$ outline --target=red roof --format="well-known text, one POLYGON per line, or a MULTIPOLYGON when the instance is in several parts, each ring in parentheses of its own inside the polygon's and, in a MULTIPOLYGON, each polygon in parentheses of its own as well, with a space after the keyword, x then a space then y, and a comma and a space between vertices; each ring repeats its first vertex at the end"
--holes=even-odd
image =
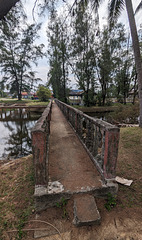
POLYGON ((23 96, 27 96, 29 94, 26 92, 22 92, 21 95, 23 96))

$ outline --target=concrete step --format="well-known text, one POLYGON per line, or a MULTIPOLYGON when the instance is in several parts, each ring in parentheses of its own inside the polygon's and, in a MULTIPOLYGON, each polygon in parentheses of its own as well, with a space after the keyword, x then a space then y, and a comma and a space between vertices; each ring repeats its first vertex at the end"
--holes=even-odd
POLYGON ((77 226, 82 226, 89 225, 100 224, 101 218, 98 210, 97 207, 95 200, 93 196, 88 194, 84 195, 80 194, 77 196, 75 196, 74 201, 74 224, 77 226))
POLYGON ((104 184, 100 179, 100 185, 96 184, 96 178, 94 178, 94 185, 90 186, 83 186, 84 184, 82 186, 74 188, 68 188, 66 187, 60 182, 59 181, 49 182, 47 186, 40 185, 36 185, 35 188, 35 192, 34 194, 36 211, 39 212, 48 208, 56 206, 56 204, 58 201, 59 203, 62 198, 63 197, 68 200, 72 198, 73 196, 84 195, 92 195, 95 197, 99 197, 103 198, 106 197, 110 192, 113 196, 114 195, 117 193, 117 184, 113 182, 109 182, 106 184, 104 184))

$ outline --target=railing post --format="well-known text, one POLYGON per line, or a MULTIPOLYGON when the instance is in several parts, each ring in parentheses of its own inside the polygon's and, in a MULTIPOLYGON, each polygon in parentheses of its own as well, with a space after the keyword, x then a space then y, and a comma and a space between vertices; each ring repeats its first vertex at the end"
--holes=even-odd
POLYGON ((111 179, 115 178, 116 174, 116 165, 118 152, 119 136, 119 130, 116 129, 115 131, 114 129, 112 130, 106 131, 105 136, 105 143, 104 158, 104 162, 103 166, 104 176, 105 179, 111 179))
POLYGON ((46 132, 38 131, 33 131, 32 134, 32 139, 33 151, 33 155, 35 171, 35 185, 45 185, 47 184, 48 174, 46 163, 47 161, 47 155, 46 157, 47 151, 47 134, 46 132))
POLYGON ((32 130, 32 141, 33 157, 35 173, 35 185, 47 185, 48 183, 48 151, 49 141, 50 127, 51 113, 52 103, 50 102, 47 107, 44 111, 41 117, 37 122, 35 126, 32 130))

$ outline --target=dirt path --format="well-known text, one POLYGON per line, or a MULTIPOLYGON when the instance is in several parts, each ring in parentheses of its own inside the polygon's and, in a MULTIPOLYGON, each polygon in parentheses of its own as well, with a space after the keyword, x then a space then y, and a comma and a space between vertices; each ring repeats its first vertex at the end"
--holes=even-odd
MULTIPOLYGON (((125 209, 117 207, 109 212, 104 208, 104 201, 100 200, 97 204, 102 217, 101 224, 98 226, 79 227, 75 227, 72 222, 73 222, 73 201, 70 200, 67 205, 68 219, 62 219, 63 213, 62 209, 55 208, 51 208, 42 213, 37 215, 36 219, 51 223, 60 231, 63 240, 142 240, 142 210, 138 208, 129 208, 125 209)), ((60 235, 57 232, 53 227, 49 227, 45 224, 39 223, 35 224, 31 226, 41 228, 47 227, 47 231, 39 232, 34 232, 39 236, 44 235, 38 240, 52 240, 61 239, 60 235)), ((27 240, 34 240, 33 233, 24 239, 27 240)))

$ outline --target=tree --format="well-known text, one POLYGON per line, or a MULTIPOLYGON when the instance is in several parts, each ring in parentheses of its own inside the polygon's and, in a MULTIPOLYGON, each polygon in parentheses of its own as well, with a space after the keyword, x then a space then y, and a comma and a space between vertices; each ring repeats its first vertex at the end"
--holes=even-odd
POLYGON ((4 91, 5 87, 3 82, 0 82, 0 94, 2 98, 4 94, 4 91))
POLYGON ((4 74, 2 81, 8 83, 11 87, 17 94, 19 101, 21 98, 21 92, 28 89, 31 82, 40 80, 37 78, 35 78, 35 72, 32 71, 32 63, 37 64, 37 59, 43 56, 42 50, 44 46, 43 44, 39 45, 38 46, 34 44, 35 39, 38 38, 37 32, 40 28, 40 25, 29 25, 25 23, 23 27, 21 27, 21 17, 19 13, 17 16, 16 12, 12 11, 7 18, 7 20, 9 16, 10 21, 2 22, 0 25, 1 40, 0 41, 0 65, 1 69, 4 74))
POLYGON ((110 30, 108 26, 104 26, 103 30, 99 32, 98 39, 98 40, 95 45, 96 61, 96 70, 98 79, 101 86, 101 89, 98 96, 99 100, 99 104, 104 105, 106 102, 106 98, 108 99, 112 94, 114 98, 116 95, 114 96, 114 92, 116 93, 116 88, 119 95, 120 91, 120 79, 121 73, 120 75, 122 64, 126 58, 123 50, 125 50, 124 45, 126 42, 124 27, 122 24, 117 24, 110 30), (114 81, 115 79, 115 83, 114 85, 114 81))
POLYGON ((50 97, 51 99, 51 91, 47 88, 43 86, 40 86, 37 92, 37 96, 38 96, 40 100, 45 102, 49 100, 50 97))
POLYGON ((113 19, 119 16, 120 13, 122 8, 123 8, 125 3, 127 11, 128 16, 131 33, 132 40, 134 53, 136 67, 138 82, 139 101, 140 103, 140 119, 139 126, 142 127, 142 65, 140 51, 138 36, 137 31, 134 15, 133 9, 132 2, 131 0, 110 0, 110 8, 109 6, 110 14, 110 19, 113 19))
MULTIPOLYGON (((0 0, 0 20, 4 19, 5 17, 9 12, 16 4, 17 3, 21 1, 19 0, 0 0)), ((60 0, 54 0, 39 2, 38 4, 37 4, 38 0, 37 2, 36 0, 34 2, 34 4, 33 11, 34 9, 36 5, 36 3, 41 10, 42 14, 45 9, 46 8, 50 9, 53 4, 56 4, 54 3, 60 0)), ((63 0, 62 0, 63 2, 65 1, 63 0)))
POLYGON ((49 82, 48 80, 48 85, 51 85, 53 90, 54 96, 60 100, 64 102, 67 102, 67 94, 68 74, 68 39, 66 27, 67 26, 63 27, 59 18, 57 18, 56 14, 57 13, 53 11, 51 14, 51 21, 50 21, 47 33, 48 38, 49 42, 49 48, 48 52, 49 56, 49 60, 50 68, 48 74, 49 82))
POLYGON ((89 5, 83 2, 81 2, 76 6, 76 10, 74 11, 75 19, 73 23, 73 31, 71 43, 71 56, 73 59, 73 73, 76 75, 79 88, 84 90, 84 102, 86 106, 90 106, 89 105, 94 103, 95 85, 95 58, 94 45, 96 29, 95 22, 96 21, 91 18, 89 5))
POLYGON ((116 26, 120 26, 116 29, 117 31, 118 36, 117 41, 117 47, 115 52, 115 56, 114 60, 115 64, 113 76, 115 89, 115 98, 116 96, 118 100, 124 102, 122 103, 126 104, 126 98, 128 97, 130 89, 131 91, 133 87, 133 86, 135 71, 133 71, 134 69, 135 64, 134 62, 134 58, 131 45, 130 44, 130 36, 126 37, 126 35, 124 27, 122 24, 119 24, 114 26, 114 30, 116 27, 116 26))
POLYGON ((109 32, 107 27, 105 27, 102 32, 99 36, 99 43, 97 44, 96 51, 97 52, 96 57, 96 66, 98 78, 101 86, 101 92, 102 104, 104 107, 106 97, 108 90, 110 84, 112 80, 111 81, 111 77, 113 70, 113 54, 114 48, 112 43, 110 40, 110 32, 109 32))

